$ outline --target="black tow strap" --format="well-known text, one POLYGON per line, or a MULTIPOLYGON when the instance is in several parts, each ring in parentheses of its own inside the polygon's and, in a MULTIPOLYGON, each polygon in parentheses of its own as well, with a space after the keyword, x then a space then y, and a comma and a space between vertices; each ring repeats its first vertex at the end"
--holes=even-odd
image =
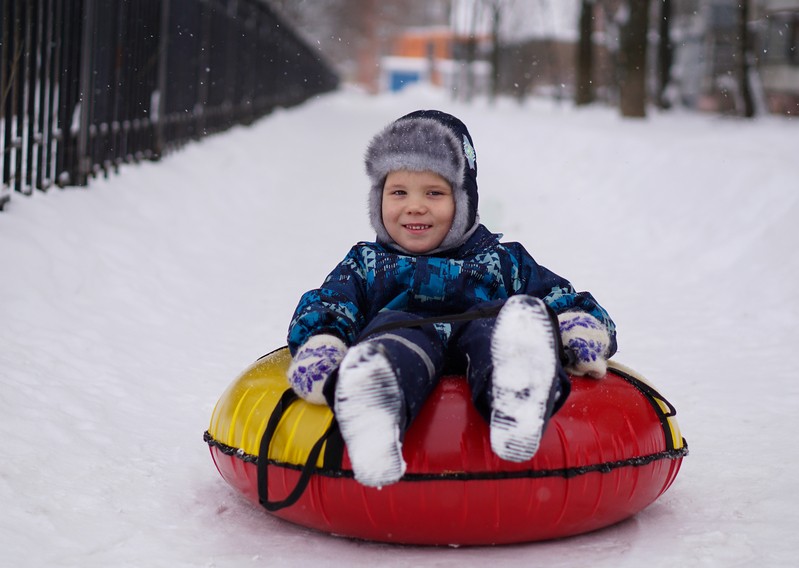
POLYGON ((477 308, 458 314, 442 316, 438 316, 389 322, 369 330, 369 335, 373 335, 404 328, 412 328, 419 327, 430 324, 463 322, 493 317, 497 316, 504 303, 490 308, 477 308))
MULTIPOLYGON (((496 317, 504 305, 504 302, 490 308, 475 308, 463 313, 451 315, 430 317, 389 322, 369 330, 368 336, 376 335, 399 329, 422 327, 422 326, 431 324, 463 322, 496 317)), ((576 363, 577 358, 574 352, 563 347, 559 333, 555 333, 556 350, 559 354, 562 366, 566 367, 576 363)), ((554 311, 548 309, 552 321, 553 329, 558 330, 557 317, 554 311)))
POLYGON ((301 497, 316 469, 316 463, 326 440, 337 430, 337 423, 334 419, 327 429, 312 447, 307 460, 302 468, 300 477, 295 487, 285 499, 278 501, 270 501, 268 497, 268 484, 269 450, 273 436, 282 418, 287 410, 299 397, 292 389, 286 389, 272 413, 260 443, 257 465, 257 476, 259 499, 260 504, 269 511, 273 512, 291 506, 301 497))

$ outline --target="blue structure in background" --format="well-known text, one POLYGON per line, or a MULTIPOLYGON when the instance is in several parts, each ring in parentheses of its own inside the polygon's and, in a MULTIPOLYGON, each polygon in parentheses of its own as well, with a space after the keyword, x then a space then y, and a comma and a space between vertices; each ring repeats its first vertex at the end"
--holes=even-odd
POLYGON ((388 87, 391 92, 399 92, 406 86, 421 81, 421 73, 417 71, 405 70, 394 70, 389 71, 388 82, 388 87))

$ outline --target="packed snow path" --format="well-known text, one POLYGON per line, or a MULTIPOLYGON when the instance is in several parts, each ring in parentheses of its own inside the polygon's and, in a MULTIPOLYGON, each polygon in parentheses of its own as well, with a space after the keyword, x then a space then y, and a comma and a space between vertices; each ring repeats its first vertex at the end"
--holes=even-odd
POLYGON ((675 112, 626 121, 608 108, 577 109, 547 101, 462 105, 437 92, 418 90, 374 99, 357 93, 337 93, 189 146, 159 162, 123 167, 120 175, 94 181, 89 189, 54 190, 28 198, 16 194, 0 216, 0 423, 5 449, 0 471, 2 565, 20 567, 466 566, 507 565, 620 567, 793 566, 798 545, 799 497, 796 487, 799 383, 793 357, 799 344, 799 224, 799 169, 797 120, 769 117, 751 121, 675 112), (390 120, 419 107, 441 108, 461 117, 473 132, 478 158, 482 221, 491 229, 523 243, 539 262, 572 280, 577 288, 591 290, 620 328, 618 360, 646 375, 673 403, 691 450, 674 485, 660 500, 634 518, 603 531, 555 542, 492 548, 429 549, 358 542, 316 533, 278 520, 241 499, 216 473, 202 439, 215 401, 236 375, 258 356, 284 344, 286 327, 300 293, 317 285, 355 241, 372 238, 366 215, 367 182, 361 158, 368 138, 390 120))

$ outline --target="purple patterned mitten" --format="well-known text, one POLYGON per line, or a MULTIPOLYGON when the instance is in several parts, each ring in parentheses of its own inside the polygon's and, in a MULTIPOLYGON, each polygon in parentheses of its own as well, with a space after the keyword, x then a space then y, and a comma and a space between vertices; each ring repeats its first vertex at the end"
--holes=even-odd
POLYGON ((610 339, 607 327, 590 314, 580 311, 568 311, 558 315, 558 319, 563 346, 573 354, 573 362, 565 367, 566 372, 575 375, 586 375, 596 378, 603 378, 607 371, 607 355, 610 339))
POLYGON ((343 341, 332 335, 321 334, 309 338, 299 349, 295 355, 287 373, 289 382, 293 390, 301 397, 307 401, 315 404, 326 405, 326 400, 323 394, 323 387, 327 380, 338 367, 347 349, 343 341))

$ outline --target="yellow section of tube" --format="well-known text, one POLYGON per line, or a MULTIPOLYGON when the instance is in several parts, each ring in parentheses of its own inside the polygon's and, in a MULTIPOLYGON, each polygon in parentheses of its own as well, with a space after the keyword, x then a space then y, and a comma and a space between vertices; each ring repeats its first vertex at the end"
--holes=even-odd
MULTIPOLYGON (((255 362, 238 377, 221 396, 212 414, 209 430, 210 435, 218 442, 240 450, 247 454, 258 456, 262 436, 269 420, 282 395, 289 387, 285 373, 292 359, 286 347, 269 354, 255 362)), ((269 458, 284 463, 304 465, 313 446, 325 432, 333 419, 333 413, 328 407, 297 400, 284 413, 270 445, 269 458)), ((316 466, 322 467, 322 452, 316 466)))

